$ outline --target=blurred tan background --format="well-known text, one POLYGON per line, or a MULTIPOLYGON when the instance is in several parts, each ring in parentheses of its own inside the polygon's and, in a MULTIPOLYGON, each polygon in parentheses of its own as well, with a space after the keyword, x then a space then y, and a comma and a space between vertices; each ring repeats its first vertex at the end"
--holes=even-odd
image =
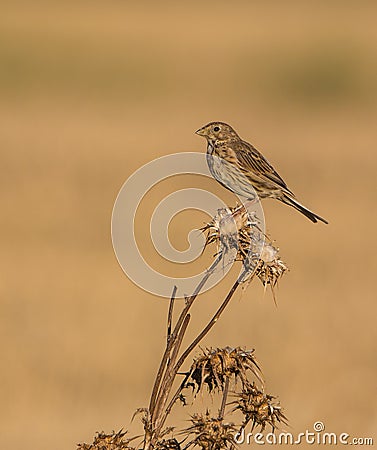
MULTIPOLYGON (((254 2, 238 1, 142 2, 3 2, 0 10, 1 268, 1 301, 0 444, 3 449, 67 449, 92 440, 95 431, 128 428, 134 433, 140 432, 138 420, 129 423, 136 408, 146 406, 165 340, 166 302, 135 287, 122 272, 114 256, 110 235, 111 210, 121 184, 140 166, 157 157, 180 151, 205 151, 205 142, 192 133, 211 119, 229 122, 271 160, 303 203, 329 220, 330 225, 313 224, 292 209, 271 201, 264 202, 268 230, 276 240, 291 271, 280 283, 277 309, 258 283, 238 295, 204 344, 210 346, 239 345, 254 348, 265 373, 268 391, 279 395, 294 433, 312 429, 314 421, 323 420, 327 430, 357 436, 373 436, 377 425, 376 390, 376 313, 375 276, 377 92, 376 25, 377 3, 370 1, 254 2)), ((202 298, 191 334, 195 333, 233 280, 229 279, 202 298)), ((188 230, 203 225, 203 216, 185 216, 173 226, 175 245, 185 249, 188 230)), ((167 190, 152 192, 153 201, 160 201, 167 190)))

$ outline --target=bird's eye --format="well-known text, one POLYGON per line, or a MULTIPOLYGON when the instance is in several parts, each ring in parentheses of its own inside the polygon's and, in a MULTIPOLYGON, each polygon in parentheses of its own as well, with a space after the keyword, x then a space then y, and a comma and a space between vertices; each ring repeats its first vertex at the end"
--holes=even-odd
POLYGON ((216 132, 220 131, 220 127, 216 126, 215 126, 213 130, 216 132))

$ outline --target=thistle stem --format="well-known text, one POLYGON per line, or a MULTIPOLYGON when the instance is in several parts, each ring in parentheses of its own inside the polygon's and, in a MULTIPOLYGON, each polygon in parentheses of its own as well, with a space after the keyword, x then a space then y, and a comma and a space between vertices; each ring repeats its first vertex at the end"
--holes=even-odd
POLYGON ((189 355, 199 343, 208 333, 215 324, 230 301, 232 297, 241 283, 248 270, 244 269, 242 273, 232 287, 221 305, 214 315, 202 331, 194 340, 189 346, 183 353, 179 359, 174 369, 174 372, 178 372, 178 371, 186 359, 189 355))
POLYGON ((190 315, 188 313, 197 297, 212 274, 222 258, 222 254, 219 254, 196 287, 192 295, 186 299, 186 304, 179 317, 172 333, 171 331, 172 317, 172 310, 177 287, 174 287, 170 304, 168 316, 168 336, 166 348, 161 361, 152 391, 149 408, 150 417, 151 422, 149 425, 152 430, 153 436, 149 436, 145 442, 144 449, 147 450, 158 437, 159 430, 161 430, 161 425, 156 426, 160 413, 164 407, 171 390, 174 379, 177 372, 174 370, 175 366, 175 361, 190 319, 190 315))
MULTIPOLYGON (((245 268, 228 293, 226 297, 216 312, 207 325, 202 331, 194 340, 184 352, 179 359, 177 363, 172 370, 173 378, 172 382, 175 376, 186 359, 198 344, 208 333, 215 324, 230 301, 239 286, 242 282, 245 275, 249 272, 245 268)), ((163 414, 156 430, 157 434, 159 433, 163 426, 174 404, 178 398, 181 391, 183 387, 182 383, 169 403, 163 414)))
POLYGON ((221 406, 219 412, 219 419, 223 420, 226 404, 227 398, 229 390, 229 386, 230 380, 229 376, 227 376, 225 381, 225 385, 224 385, 222 401, 221 406))

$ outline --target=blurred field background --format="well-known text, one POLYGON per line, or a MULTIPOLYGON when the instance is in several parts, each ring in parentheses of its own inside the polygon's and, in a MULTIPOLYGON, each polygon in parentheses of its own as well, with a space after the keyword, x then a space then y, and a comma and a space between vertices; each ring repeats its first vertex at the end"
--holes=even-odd
MULTIPOLYGON (((253 347, 265 373, 268 391, 279 396, 295 434, 310 429, 316 420, 324 421, 327 431, 373 437, 377 423, 376 392, 376 335, 375 252, 376 208, 377 4, 371 1, 259 2, 238 1, 176 2, 2 2, 0 7, 1 271, 1 302, 0 443, 2 449, 67 449, 92 440, 95 431, 128 428, 138 434, 138 420, 129 423, 136 408, 146 406, 165 340, 166 302, 135 287, 122 272, 114 256, 110 235, 111 210, 120 185, 140 166, 157 157, 180 151, 205 151, 205 142, 192 133, 211 119, 229 122, 271 160, 303 203, 329 220, 330 225, 314 225, 294 210, 272 201, 264 202, 267 225, 291 271, 280 283, 278 308, 258 284, 237 296, 204 345, 253 347)), ((196 309, 201 321, 192 327, 194 334, 233 280, 229 279, 205 296, 196 309)), ((188 230, 202 225, 203 216, 185 216, 171 225, 177 247, 185 248, 188 230)), ((151 193, 154 203, 182 182, 176 181, 151 193)), ((165 266, 152 254, 147 257, 165 271, 165 266)))

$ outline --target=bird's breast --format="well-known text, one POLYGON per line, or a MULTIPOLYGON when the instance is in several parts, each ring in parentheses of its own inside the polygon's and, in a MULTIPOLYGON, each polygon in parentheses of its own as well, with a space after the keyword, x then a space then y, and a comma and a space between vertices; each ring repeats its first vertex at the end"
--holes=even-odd
POLYGON ((207 161, 209 169, 213 177, 221 184, 228 189, 237 194, 250 199, 255 198, 255 192, 250 182, 247 178, 241 171, 235 161, 235 154, 231 151, 227 151, 227 149, 211 148, 208 144, 207 153, 207 161))

